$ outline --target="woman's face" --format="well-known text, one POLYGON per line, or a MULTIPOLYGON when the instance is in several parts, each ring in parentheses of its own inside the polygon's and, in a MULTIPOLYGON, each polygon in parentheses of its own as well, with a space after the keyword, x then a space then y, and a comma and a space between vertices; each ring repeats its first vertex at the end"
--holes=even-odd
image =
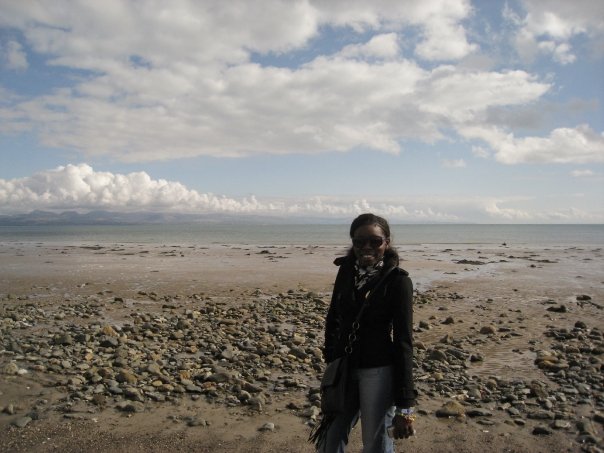
POLYGON ((373 265, 381 260, 389 243, 389 239, 386 238, 382 228, 377 225, 364 225, 355 230, 352 238, 353 246, 353 250, 360 266, 365 267, 373 265))

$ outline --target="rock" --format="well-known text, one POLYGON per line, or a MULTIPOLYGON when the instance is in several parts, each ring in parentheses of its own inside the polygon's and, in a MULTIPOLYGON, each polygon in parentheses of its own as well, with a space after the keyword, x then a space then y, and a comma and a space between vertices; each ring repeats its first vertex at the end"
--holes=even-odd
POLYGON ((208 422, 204 419, 196 416, 192 416, 194 417, 188 417, 187 420, 187 426, 192 427, 200 426, 204 427, 208 426, 208 422))
POLYGON ((115 348, 119 346, 119 342, 118 338, 111 336, 105 336, 100 340, 99 344, 101 347, 108 348, 115 348))
POLYGON ((551 419, 552 421, 555 417, 555 415, 553 412, 545 410, 534 410, 536 411, 529 412, 526 416, 530 419, 545 420, 551 419))
POLYGON ((548 306, 547 311, 559 313, 565 313, 568 311, 566 306, 565 305, 562 305, 554 307, 549 307, 548 306))
POLYGON ((132 387, 129 387, 124 389, 123 394, 127 399, 142 402, 144 401, 144 398, 140 390, 136 388, 132 387))
POLYGON ((576 298, 577 301, 588 301, 592 300, 591 296, 587 295, 578 295, 576 298))
POLYGON ((312 406, 302 412, 302 416, 315 420, 318 418, 321 412, 320 408, 316 406, 312 406))
POLYGON ((136 401, 121 401, 116 404, 116 408, 122 412, 135 413, 139 413, 144 412, 144 404, 140 402, 136 401))
POLYGON ((119 371, 115 378, 116 381, 120 383, 136 384, 138 381, 138 379, 134 373, 130 370, 125 369, 120 371, 119 371))
POLYGON ((546 389, 546 385, 537 381, 532 381, 529 386, 530 391, 530 395, 535 397, 538 398, 544 399, 548 397, 548 393, 546 389))
POLYGON ((26 416, 18 418, 12 422, 12 426, 13 425, 19 428, 23 428, 29 424, 32 420, 32 418, 28 416, 26 416))
POLYGON ((209 376, 206 380, 207 382, 222 383, 229 382, 232 378, 232 376, 229 372, 225 371, 219 371, 209 376))
POLYGON ((54 335, 53 342, 56 345, 69 345, 73 344, 73 339, 69 333, 64 333, 60 334, 54 335))
POLYGON ((570 428, 571 426, 570 422, 566 420, 556 420, 550 425, 553 429, 560 430, 565 430, 570 428))
POLYGON ((480 333, 483 334, 488 335, 492 335, 496 334, 497 330, 495 326, 484 326, 480 329, 480 333))
POLYGON ((597 435, 594 425, 589 421, 587 420, 579 420, 576 424, 576 426, 580 434, 585 434, 595 436, 597 435))
POLYGON ((260 395, 256 397, 254 397, 249 399, 247 403, 253 410, 260 412, 263 410, 266 402, 264 398, 260 395))
POLYGON ((552 433, 547 427, 540 425, 534 428, 532 432, 533 435, 549 435, 552 433))
POLYGON ((259 428, 259 431, 266 432, 274 432, 276 428, 275 429, 275 424, 271 422, 268 422, 259 428))
POLYGON ((3 408, 2 412, 7 414, 9 415, 13 415, 16 413, 14 404, 11 403, 9 404, 3 408))
POLYGON ((156 363, 150 363, 147 367, 147 371, 151 374, 156 376, 160 376, 163 374, 162 371, 161 367, 156 363))
POLYGON ((2 370, 2 374, 11 375, 17 375, 19 371, 19 369, 18 365, 14 362, 10 362, 4 366, 2 370))
POLYGON ((488 410, 480 408, 473 408, 466 411, 466 415, 470 416, 471 417, 489 417, 494 416, 492 412, 488 410))
POLYGON ((479 362, 484 361, 484 357, 479 353, 475 353, 470 355, 470 361, 473 362, 479 362))
POLYGON ((469 389, 467 394, 469 398, 475 399, 476 400, 480 400, 482 397, 482 393, 480 389, 478 388, 472 388, 470 389, 469 389))
POLYGON ((118 337, 119 335, 115 330, 114 328, 109 325, 104 325, 101 329, 101 333, 106 336, 114 337, 118 337))
POLYGON ((465 408, 462 404, 457 401, 452 400, 444 404, 441 408, 436 411, 436 416, 439 417, 464 416, 465 412, 465 408))
POLYGON ((445 362, 447 361, 447 356, 445 352, 441 350, 437 349, 433 349, 430 353, 428 357, 428 360, 438 361, 445 362))

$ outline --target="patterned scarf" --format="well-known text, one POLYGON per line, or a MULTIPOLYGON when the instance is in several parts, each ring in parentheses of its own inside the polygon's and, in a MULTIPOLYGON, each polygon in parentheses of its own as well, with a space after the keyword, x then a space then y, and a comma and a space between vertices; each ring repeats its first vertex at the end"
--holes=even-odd
POLYGON ((384 264, 382 259, 372 266, 369 266, 365 268, 361 268, 358 263, 358 260, 355 264, 355 276, 354 280, 356 289, 359 290, 363 287, 375 277, 379 274, 382 269, 384 264))

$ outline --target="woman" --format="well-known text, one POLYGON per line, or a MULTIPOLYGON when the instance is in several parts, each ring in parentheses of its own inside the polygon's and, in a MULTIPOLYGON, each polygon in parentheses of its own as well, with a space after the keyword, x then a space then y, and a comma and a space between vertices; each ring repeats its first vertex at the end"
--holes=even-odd
POLYGON ((336 414, 318 443, 319 451, 327 453, 344 452, 350 431, 361 416, 363 452, 388 453, 395 451, 392 438, 406 438, 413 435, 413 407, 415 396, 412 375, 412 283, 407 272, 398 267, 399 260, 397 251, 391 246, 389 223, 384 219, 372 214, 362 214, 353 221, 350 228, 352 246, 346 256, 336 259, 334 263, 340 266, 336 280, 326 321, 324 357, 327 363, 350 352, 351 370, 349 374, 354 395, 349 396, 354 405, 348 410, 336 414), (375 290, 361 315, 355 341, 351 345, 349 336, 358 313, 371 290, 375 290))

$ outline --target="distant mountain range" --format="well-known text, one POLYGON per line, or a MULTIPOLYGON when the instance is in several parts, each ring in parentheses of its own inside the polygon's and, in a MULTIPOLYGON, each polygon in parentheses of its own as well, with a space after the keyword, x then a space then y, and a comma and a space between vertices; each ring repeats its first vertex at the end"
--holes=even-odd
POLYGON ((144 212, 115 212, 98 210, 82 213, 74 211, 54 212, 35 210, 29 213, 10 215, 0 215, 0 226, 24 226, 47 225, 118 225, 153 224, 198 223, 233 223, 272 224, 339 223, 346 222, 348 219, 333 219, 296 217, 292 218, 267 216, 226 214, 191 214, 144 212))

